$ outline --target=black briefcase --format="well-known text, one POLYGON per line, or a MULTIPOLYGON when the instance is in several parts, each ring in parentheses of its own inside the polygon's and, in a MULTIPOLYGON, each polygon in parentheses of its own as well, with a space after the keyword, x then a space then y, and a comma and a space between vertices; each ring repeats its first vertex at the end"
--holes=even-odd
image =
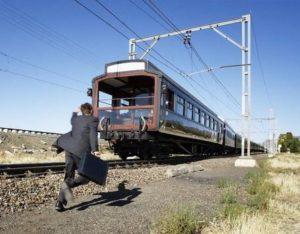
POLYGON ((81 159, 80 164, 78 168, 78 173, 83 176, 96 183, 100 185, 105 185, 108 171, 108 163, 95 156, 91 154, 87 153, 88 154, 83 155, 81 159))

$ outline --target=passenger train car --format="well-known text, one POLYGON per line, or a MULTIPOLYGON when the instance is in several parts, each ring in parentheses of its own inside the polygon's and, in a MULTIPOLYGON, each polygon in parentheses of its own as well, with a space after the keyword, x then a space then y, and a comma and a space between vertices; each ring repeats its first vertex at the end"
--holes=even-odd
MULTIPOLYGON (((241 137, 235 133, 233 129, 204 104, 150 62, 145 60, 125 60, 112 63, 106 65, 104 74, 93 79, 93 83, 92 90, 89 90, 89 95, 92 96, 92 100, 95 116, 99 118, 99 129, 101 138, 109 141, 114 149, 114 153, 117 154, 124 160, 129 156, 136 155, 143 159, 147 159, 153 156, 166 155, 181 153, 185 153, 195 155, 203 155, 237 153, 241 152, 241 137)), ((255 143, 251 142, 251 147, 252 151, 264 151, 263 147, 255 143)))

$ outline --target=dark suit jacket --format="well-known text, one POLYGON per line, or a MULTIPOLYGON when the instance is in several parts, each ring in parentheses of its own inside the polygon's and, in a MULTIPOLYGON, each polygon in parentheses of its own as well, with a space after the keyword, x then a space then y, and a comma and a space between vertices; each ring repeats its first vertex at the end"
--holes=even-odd
POLYGON ((58 138, 55 144, 65 150, 79 157, 80 157, 87 152, 98 151, 98 144, 97 129, 99 121, 98 119, 92 116, 84 116, 86 115, 79 116, 74 112, 71 119, 72 131, 67 133, 63 135, 58 138))

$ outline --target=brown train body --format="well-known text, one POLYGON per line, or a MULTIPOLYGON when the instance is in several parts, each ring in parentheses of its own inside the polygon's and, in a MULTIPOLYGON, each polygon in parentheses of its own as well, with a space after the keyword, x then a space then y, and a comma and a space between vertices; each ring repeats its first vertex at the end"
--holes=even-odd
MULTIPOLYGON (((99 128, 101 138, 110 141, 115 153, 119 155, 122 159, 126 159, 128 156, 137 155, 141 158, 150 158, 153 156, 164 156, 172 154, 185 153, 196 155, 224 154, 231 153, 239 153, 241 149, 241 137, 232 130, 229 125, 222 120, 206 106, 198 100, 186 90, 148 61, 142 60, 127 60, 125 61, 120 61, 106 65, 104 74, 93 79, 93 88, 92 95, 94 112, 96 117, 100 119, 99 128)), ((252 142, 252 151, 264 151, 263 147, 252 142)))

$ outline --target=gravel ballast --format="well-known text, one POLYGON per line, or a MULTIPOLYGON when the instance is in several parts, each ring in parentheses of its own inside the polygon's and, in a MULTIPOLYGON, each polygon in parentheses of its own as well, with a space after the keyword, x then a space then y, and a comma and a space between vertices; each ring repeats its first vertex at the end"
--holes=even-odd
MULTIPOLYGON (((25 209, 29 209, 49 203, 54 201, 57 197, 59 189, 63 180, 63 174, 57 174, 53 175, 47 175, 43 177, 28 177, 26 178, 0 179, 0 213, 2 214, 6 213, 19 212, 25 209)), ((153 167, 151 168, 125 169, 113 169, 109 171, 108 178, 106 186, 100 186, 92 182, 86 185, 74 189, 74 196, 76 197, 90 195, 92 194, 111 190, 117 187, 121 182, 126 181, 126 185, 133 186, 163 179, 165 171, 165 167, 153 167)))

